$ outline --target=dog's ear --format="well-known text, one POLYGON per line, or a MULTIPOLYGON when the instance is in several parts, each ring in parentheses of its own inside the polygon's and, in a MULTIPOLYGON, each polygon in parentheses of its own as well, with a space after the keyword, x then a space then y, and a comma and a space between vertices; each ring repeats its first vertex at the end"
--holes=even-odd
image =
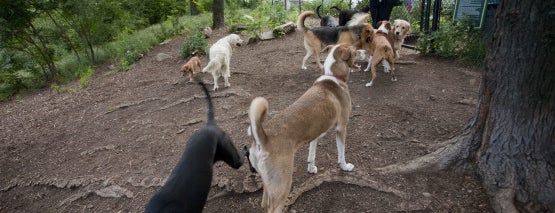
POLYGON ((362 36, 364 36, 364 41, 367 43, 371 43, 373 39, 374 34, 374 30, 372 28, 366 29, 364 34, 366 34, 362 36))
POLYGON ((386 29, 389 31, 393 30, 392 29, 390 21, 389 23, 388 21, 385 25, 386 29))
POLYGON ((341 55, 341 59, 345 61, 348 61, 352 56, 352 52, 350 47, 345 47, 341 46, 335 51, 340 51, 341 55))

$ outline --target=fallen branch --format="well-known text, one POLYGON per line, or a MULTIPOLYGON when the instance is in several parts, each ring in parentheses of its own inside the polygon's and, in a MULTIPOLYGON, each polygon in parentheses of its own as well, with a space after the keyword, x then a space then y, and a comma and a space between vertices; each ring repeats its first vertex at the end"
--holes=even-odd
POLYGON ((136 101, 125 103, 119 105, 111 109, 104 114, 108 114, 120 109, 124 109, 129 107, 138 105, 143 104, 143 103, 152 101, 157 100, 161 100, 161 98, 147 98, 147 99, 136 101))

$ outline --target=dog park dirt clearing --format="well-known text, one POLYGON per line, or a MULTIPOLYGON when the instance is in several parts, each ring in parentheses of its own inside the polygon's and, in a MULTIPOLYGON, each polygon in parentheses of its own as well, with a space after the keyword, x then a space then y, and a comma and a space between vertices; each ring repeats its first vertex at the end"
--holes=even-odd
MULTIPOLYGON (((0 212, 141 212, 149 199, 162 185, 182 153, 188 138, 194 131, 205 125, 207 105, 201 88, 179 72, 180 66, 186 62, 178 56, 185 37, 180 37, 154 48, 126 72, 116 72, 110 64, 96 67, 96 75, 90 79, 89 87, 71 92, 56 92, 47 88, 0 104, 0 212)), ((371 75, 366 72, 353 72, 348 80, 353 108, 347 130, 346 159, 355 166, 354 172, 342 172, 337 165, 335 135, 331 132, 320 141, 316 155, 318 174, 313 175, 306 172, 308 145, 301 148, 296 154, 292 189, 288 207, 290 212, 492 212, 487 198, 477 176, 470 169, 465 173, 444 172, 395 175, 381 175, 373 169, 391 164, 406 161, 431 152, 462 130, 476 108, 481 73, 479 69, 471 69, 449 60, 421 56, 409 49, 403 49, 401 58, 396 65, 397 82, 390 81, 388 75, 379 67, 378 77, 372 88, 365 87, 371 75)), ((300 70, 304 50, 302 33, 296 32, 283 38, 244 45, 235 49, 231 61, 231 87, 223 89, 223 79, 220 80, 221 89, 212 93, 217 124, 228 133, 239 149, 253 140, 245 134, 248 126, 247 110, 252 99, 260 95, 269 100, 269 117, 291 105, 310 86, 320 73, 311 57, 308 70, 300 70)), ((235 171, 220 161, 214 167, 213 185, 204 212, 262 212, 260 205, 262 194, 260 177, 249 172, 247 164, 235 171)), ((214 32, 210 39, 212 43, 228 33, 222 30, 214 32)), ((212 76, 207 73, 197 73, 203 81, 212 85, 212 76)), ((68 88, 78 88, 78 81, 64 86, 68 88)), ((203 66, 207 65, 208 58, 205 54, 201 59, 203 66)))

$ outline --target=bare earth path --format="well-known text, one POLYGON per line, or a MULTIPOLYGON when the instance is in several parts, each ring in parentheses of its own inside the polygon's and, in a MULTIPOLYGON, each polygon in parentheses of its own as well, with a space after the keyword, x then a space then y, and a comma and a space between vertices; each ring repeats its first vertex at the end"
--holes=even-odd
MULTIPOLYGON (((57 93, 49 89, 25 95, 19 100, 0 102, 0 212, 141 212, 149 198, 162 184, 181 155, 187 139, 193 131, 205 125, 206 103, 199 86, 188 82, 177 69, 185 62, 178 57, 183 38, 178 38, 149 52, 129 71, 116 73, 103 66, 97 68, 97 74, 90 81, 89 87, 78 91, 57 93), (161 61, 155 60, 158 53, 169 54, 171 58, 161 61)), ((296 167, 289 211, 297 212, 491 212, 487 198, 475 176, 471 174, 459 175, 450 173, 383 176, 372 170, 377 167, 408 160, 432 151, 443 141, 457 134, 464 126, 474 110, 481 73, 450 61, 420 56, 409 50, 403 50, 403 55, 397 67, 398 82, 391 82, 386 74, 380 72, 373 88, 366 88, 370 73, 354 72, 348 80, 354 107, 349 124, 346 151, 347 161, 356 165, 353 173, 337 171, 334 135, 330 134, 320 141, 317 155, 318 175, 306 174, 307 145, 296 153, 296 167)), ((248 106, 254 97, 263 96, 269 100, 271 116, 288 106, 306 90, 319 75, 314 63, 309 64, 309 70, 300 70, 304 50, 301 33, 296 32, 284 38, 242 46, 236 49, 232 58, 230 86, 213 93, 217 123, 232 137, 238 148, 252 141, 246 135, 248 106)), ((213 188, 205 212, 260 212, 260 179, 255 175, 251 175, 246 166, 234 171, 222 163, 215 165, 213 188)), ((211 84, 212 78, 208 73, 198 73, 204 81, 211 84)), ((221 31, 211 37, 212 42, 224 36, 225 32, 221 31)), ((204 66, 208 60, 204 55, 201 59, 204 66)), ((67 86, 76 87, 76 83, 67 86)))

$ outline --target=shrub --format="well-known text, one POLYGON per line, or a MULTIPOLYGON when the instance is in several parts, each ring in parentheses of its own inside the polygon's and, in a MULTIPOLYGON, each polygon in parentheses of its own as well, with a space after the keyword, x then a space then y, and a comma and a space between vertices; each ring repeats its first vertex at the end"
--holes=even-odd
POLYGON ((181 51, 181 57, 184 59, 190 57, 192 53, 196 50, 197 50, 199 54, 206 54, 207 42, 204 34, 199 32, 194 34, 185 40, 182 46, 181 51))
POLYGON ((417 43, 417 48, 423 55, 433 55, 453 59, 460 59, 466 63, 478 66, 482 66, 487 50, 487 45, 483 38, 483 34, 481 33, 480 29, 473 27, 472 22, 468 19, 457 21, 457 24, 453 24, 448 20, 442 21, 438 30, 427 34, 421 34, 417 43))

